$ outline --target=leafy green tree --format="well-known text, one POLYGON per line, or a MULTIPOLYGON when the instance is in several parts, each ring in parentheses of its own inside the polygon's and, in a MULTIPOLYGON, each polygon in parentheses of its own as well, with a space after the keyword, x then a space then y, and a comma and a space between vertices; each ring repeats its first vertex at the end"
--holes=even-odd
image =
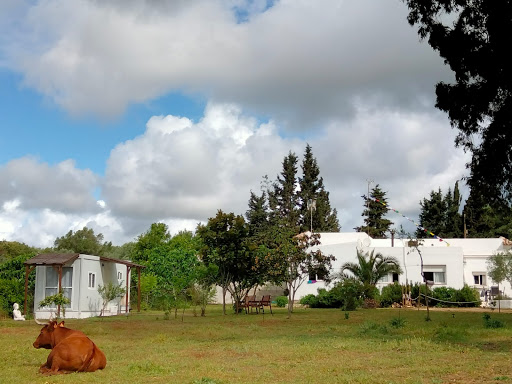
POLYGON ((430 46, 439 54, 454 73, 456 82, 450 83, 441 82, 436 85, 437 108, 447 113, 453 127, 460 130, 455 143, 472 152, 472 159, 469 164, 471 172, 469 183, 472 189, 477 189, 490 200, 501 195, 510 196, 512 191, 512 149, 510 145, 512 120, 512 68, 509 64, 510 34, 512 27, 512 0, 403 0, 409 8, 408 22, 412 25, 417 25, 419 36, 427 40, 430 46))
POLYGON ((46 296, 43 300, 39 302, 39 307, 49 307, 56 306, 57 308, 57 318, 61 317, 60 316, 60 310, 62 310, 63 316, 64 317, 65 317, 65 313, 66 305, 70 305, 70 299, 63 294, 63 292, 60 292, 54 295, 48 296, 46 296))
POLYGON ((265 279, 275 284, 285 283, 288 290, 288 316, 290 317, 293 311, 293 307, 296 293, 300 287, 309 277, 309 273, 313 270, 323 275, 327 281, 334 257, 323 253, 314 247, 320 244, 320 234, 305 232, 297 235, 293 229, 284 225, 275 225, 269 230, 267 239, 264 245, 258 249, 259 260, 264 265, 265 279))
POLYGON ((487 259, 488 276, 495 282, 499 285, 506 280, 512 282, 512 254, 509 252, 505 253, 498 253, 494 255, 487 259))
POLYGON ((7 261, 22 255, 32 254, 33 256, 37 253, 36 249, 27 245, 26 244, 14 241, 8 241, 2 240, 4 241, 0 241, 0 264, 5 261, 7 261))
POLYGON ((199 264, 197 255, 199 248, 199 244, 193 234, 188 231, 183 231, 171 238, 168 242, 160 244, 150 250, 146 249, 147 260, 145 273, 151 274, 157 277, 158 295, 161 303, 165 309, 174 308, 176 318, 178 307, 186 307, 186 293, 188 288, 195 282, 196 276, 196 269, 199 264))
POLYGON ((122 260, 133 260, 134 256, 135 248, 135 242, 129 242, 119 246, 112 246, 109 250, 104 252, 103 256, 115 259, 122 260))
POLYGON ((71 230, 64 236, 57 238, 54 242, 54 249, 62 251, 69 251, 83 254, 96 255, 102 256, 104 251, 109 249, 112 244, 106 242, 102 243, 104 237, 102 233, 95 235, 94 230, 83 226, 83 229, 75 232, 71 230))
POLYGON ((115 284, 111 282, 106 283, 108 284, 98 286, 98 292, 102 298, 103 301, 101 315, 103 316, 105 312, 107 306, 109 302, 121 298, 126 292, 126 288, 122 287, 122 282, 118 284, 115 284))
MULTIPOLYGON (((12 305, 16 302, 23 306, 25 295, 25 267, 24 262, 29 259, 35 256, 37 250, 23 245, 19 248, 16 246, 20 243, 14 245, 14 249, 24 250, 28 253, 15 255, 19 252, 13 252, 8 255, 8 260, 0 263, 0 312, 12 314, 12 305)), ((28 275, 28 284, 27 309, 33 307, 33 300, 35 284, 35 272, 28 275)), ((13 245, 9 243, 9 247, 13 245)))
POLYGON ((388 211, 387 204, 386 192, 382 191, 378 183, 370 192, 370 199, 365 195, 361 196, 364 201, 364 210, 361 216, 365 217, 364 221, 365 225, 354 228, 357 232, 367 232, 371 238, 386 238, 386 233, 389 232, 392 222, 384 217, 388 211))
POLYGON ((167 225, 163 223, 153 223, 148 231, 138 236, 133 252, 133 260, 134 262, 143 264, 147 263, 153 250, 154 249, 159 247, 159 246, 167 244, 171 238, 171 235, 169 234, 167 225))
POLYGON ((223 289, 223 310, 226 314, 225 295, 229 291, 236 303, 240 302, 245 296, 249 290, 261 281, 256 262, 256 254, 248 242, 249 230, 242 216, 224 212, 219 210, 216 216, 208 219, 207 225, 198 225, 196 232, 203 243, 199 253, 202 261, 206 266, 215 265, 219 269, 215 282, 223 289))
POLYGON ((300 189, 299 193, 300 199, 300 232, 305 232, 312 229, 317 232, 339 232, 340 226, 337 217, 337 213, 336 209, 331 209, 329 198, 329 194, 325 189, 323 183, 323 178, 319 176, 320 172, 316 159, 313 155, 311 146, 307 144, 304 155, 303 161, 301 167, 303 176, 299 178, 299 183, 300 189))
POLYGON ((380 253, 376 253, 373 251, 364 253, 361 249, 357 249, 357 262, 346 262, 341 266, 342 279, 349 278, 351 277, 345 274, 346 271, 351 272, 353 276, 363 284, 365 288, 365 299, 374 299, 375 287, 379 280, 391 273, 401 274, 402 272, 398 259, 390 256, 384 256, 380 253))

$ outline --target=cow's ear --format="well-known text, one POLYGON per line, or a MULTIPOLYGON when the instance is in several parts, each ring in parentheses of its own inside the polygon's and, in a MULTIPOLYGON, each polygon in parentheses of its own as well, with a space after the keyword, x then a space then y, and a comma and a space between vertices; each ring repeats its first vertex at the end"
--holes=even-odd
POLYGON ((60 327, 64 327, 64 321, 62 321, 57 325, 60 327))
POLYGON ((54 321, 53 327, 54 329, 58 327, 59 325, 55 322, 54 321))

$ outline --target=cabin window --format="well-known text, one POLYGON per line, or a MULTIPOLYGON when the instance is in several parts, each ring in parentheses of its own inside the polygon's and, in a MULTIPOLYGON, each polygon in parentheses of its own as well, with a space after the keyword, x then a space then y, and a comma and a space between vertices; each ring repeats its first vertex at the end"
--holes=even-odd
POLYGON ((117 274, 117 278, 118 280, 122 280, 123 278, 122 272, 118 271, 117 274))
MULTIPOLYGON (((45 297, 56 295, 58 291, 59 278, 58 269, 54 268, 48 265, 46 268, 45 297)), ((72 295, 72 287, 73 267, 62 267, 62 273, 61 286, 63 295, 71 301, 72 295)), ((70 303, 65 306, 70 308, 70 303)))
POLYGON ((88 277, 88 288, 92 289, 96 288, 96 274, 92 272, 89 272, 88 277))
POLYGON ((434 284, 446 284, 446 266, 424 266, 424 278, 428 281, 433 281, 434 284))
POLYGON ((486 278, 486 274, 482 272, 473 272, 474 281, 474 285, 486 286, 487 285, 486 278))

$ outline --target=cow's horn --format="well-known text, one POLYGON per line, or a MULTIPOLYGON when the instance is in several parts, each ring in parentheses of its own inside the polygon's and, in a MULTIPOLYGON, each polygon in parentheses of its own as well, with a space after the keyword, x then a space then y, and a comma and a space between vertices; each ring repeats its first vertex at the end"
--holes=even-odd
POLYGON ((49 323, 47 322, 43 322, 36 320, 38 319, 34 317, 34 320, 37 324, 42 325, 46 325, 49 323))

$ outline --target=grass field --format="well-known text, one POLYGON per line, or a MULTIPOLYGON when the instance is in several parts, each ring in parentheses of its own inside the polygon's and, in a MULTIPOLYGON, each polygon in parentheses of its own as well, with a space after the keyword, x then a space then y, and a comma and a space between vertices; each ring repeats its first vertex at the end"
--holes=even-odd
POLYGON ((276 308, 273 316, 258 314, 222 315, 220 306, 209 306, 206 317, 194 317, 190 311, 185 312, 184 318, 165 320, 162 312, 146 312, 116 317, 66 321, 66 326, 84 331, 107 355, 107 368, 102 371, 45 377, 38 373, 38 367, 46 360, 49 350, 37 350, 32 347, 41 327, 31 321, 15 322, 9 319, 0 321, 0 383, 180 383, 189 384, 267 383, 512 383, 512 313, 500 313, 481 310, 466 312, 460 310, 430 311, 432 321, 425 321, 426 311, 414 309, 392 309, 360 310, 346 314, 341 310, 319 309, 296 309, 291 319, 287 319, 286 309, 276 308), (505 323, 505 328, 489 329, 484 327, 483 312, 505 323))

